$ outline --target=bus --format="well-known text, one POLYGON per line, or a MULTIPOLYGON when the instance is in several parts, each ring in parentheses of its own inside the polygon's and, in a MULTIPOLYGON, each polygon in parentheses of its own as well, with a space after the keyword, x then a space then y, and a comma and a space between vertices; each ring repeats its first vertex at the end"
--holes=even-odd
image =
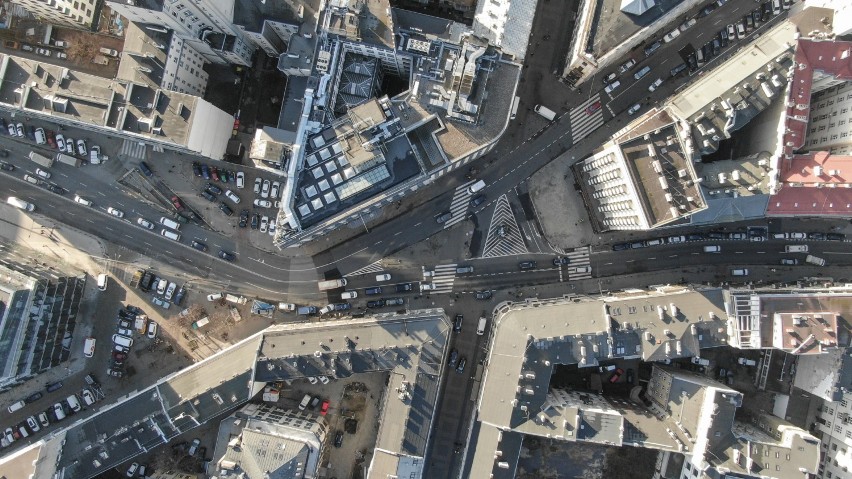
POLYGON ((520 98, 519 96, 515 96, 512 105, 511 116, 511 120, 515 120, 517 112, 519 106, 520 98))

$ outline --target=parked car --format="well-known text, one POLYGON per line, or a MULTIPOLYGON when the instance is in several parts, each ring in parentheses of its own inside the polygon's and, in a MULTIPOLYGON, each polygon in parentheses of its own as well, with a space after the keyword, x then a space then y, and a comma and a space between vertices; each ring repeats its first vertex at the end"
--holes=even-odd
POLYGON ((475 292, 475 299, 478 300, 487 300, 492 298, 492 292, 487 290, 485 291, 479 291, 475 292))

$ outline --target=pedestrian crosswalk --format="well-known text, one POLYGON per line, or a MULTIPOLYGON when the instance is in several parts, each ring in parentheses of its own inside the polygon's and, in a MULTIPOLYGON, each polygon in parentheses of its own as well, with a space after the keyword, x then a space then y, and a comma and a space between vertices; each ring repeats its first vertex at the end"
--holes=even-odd
POLYGON ((430 291, 431 294, 447 293, 451 294, 456 274, 456 270, 457 264, 446 264, 444 265, 439 265, 435 266, 433 275, 431 279, 432 284, 435 286, 435 289, 430 291))
POLYGON ((471 194, 467 188, 476 180, 472 180, 456 188, 450 208, 453 217, 444 224, 444 229, 449 228, 462 221, 465 219, 471 194))
POLYGON ((527 254, 528 250, 524 241, 513 212, 509 203, 508 198, 505 194, 497 199, 491 221, 488 230, 482 255, 483 258, 527 254))
POLYGON ((568 281, 575 280, 589 279, 592 278, 590 256, 590 248, 586 247, 578 248, 573 251, 565 253, 564 256, 570 260, 569 264, 564 265, 560 268, 566 273, 568 281))
POLYGON ((130 158, 142 160, 146 159, 147 144, 126 139, 125 138, 118 155, 126 158, 130 158))
POLYGON ((354 276, 371 273, 377 273, 384 270, 382 262, 384 260, 380 259, 370 264, 350 273, 343 275, 344 276, 354 276))
POLYGON ((604 123, 602 106, 599 93, 596 93, 585 102, 578 106, 572 109, 569 113, 571 133, 573 144, 577 143, 603 124, 604 123))

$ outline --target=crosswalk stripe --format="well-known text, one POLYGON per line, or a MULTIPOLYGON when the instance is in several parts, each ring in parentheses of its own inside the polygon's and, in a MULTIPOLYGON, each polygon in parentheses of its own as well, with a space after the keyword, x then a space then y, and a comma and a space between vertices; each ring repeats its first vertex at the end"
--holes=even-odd
POLYGON ((497 199, 492 217, 486 237, 482 256, 483 258, 527 254, 528 250, 522 236, 509 202, 508 198, 505 194, 497 199), (499 231, 502 225, 504 229, 504 235, 500 236, 499 231))
POLYGON ((137 141, 125 139, 122 144, 119 155, 127 157, 136 159, 145 160, 146 158, 147 145, 143 143, 141 144, 137 141))
POLYGON ((353 276, 365 274, 370 273, 376 273, 384 270, 382 263, 381 259, 350 273, 343 275, 344 277, 349 276, 353 276))
POLYGON ((457 264, 446 264, 442 265, 436 265, 433 270, 435 275, 431 278, 431 282, 435 287, 435 289, 430 291, 431 294, 451 293, 455 280, 457 264))
POLYGON ((590 248, 582 248, 584 249, 567 252, 563 255, 569 259, 570 263, 567 265, 563 266, 567 275, 567 280, 575 280, 588 279, 592 278, 591 272, 576 273, 576 269, 580 267, 591 266, 590 257, 590 248))
POLYGON ((591 97, 585 102, 571 110, 569 114, 572 141, 575 144, 587 136, 593 131, 598 128, 604 123, 603 116, 603 108, 599 109, 591 115, 587 114, 586 109, 595 102, 600 100, 600 94, 598 93, 591 97))
POLYGON ((444 229, 449 228, 462 221, 465 219, 467 210, 469 205, 469 199, 471 195, 468 189, 468 186, 477 180, 472 180, 457 187, 454 193, 453 199, 450 208, 453 217, 444 224, 444 229))

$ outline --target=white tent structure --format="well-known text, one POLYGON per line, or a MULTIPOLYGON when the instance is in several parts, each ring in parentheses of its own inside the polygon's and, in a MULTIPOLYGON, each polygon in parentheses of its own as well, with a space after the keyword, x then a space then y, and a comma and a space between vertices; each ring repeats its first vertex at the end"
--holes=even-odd
POLYGON ((641 15, 656 5, 655 0, 622 0, 620 10, 625 13, 630 14, 637 15, 641 15))

